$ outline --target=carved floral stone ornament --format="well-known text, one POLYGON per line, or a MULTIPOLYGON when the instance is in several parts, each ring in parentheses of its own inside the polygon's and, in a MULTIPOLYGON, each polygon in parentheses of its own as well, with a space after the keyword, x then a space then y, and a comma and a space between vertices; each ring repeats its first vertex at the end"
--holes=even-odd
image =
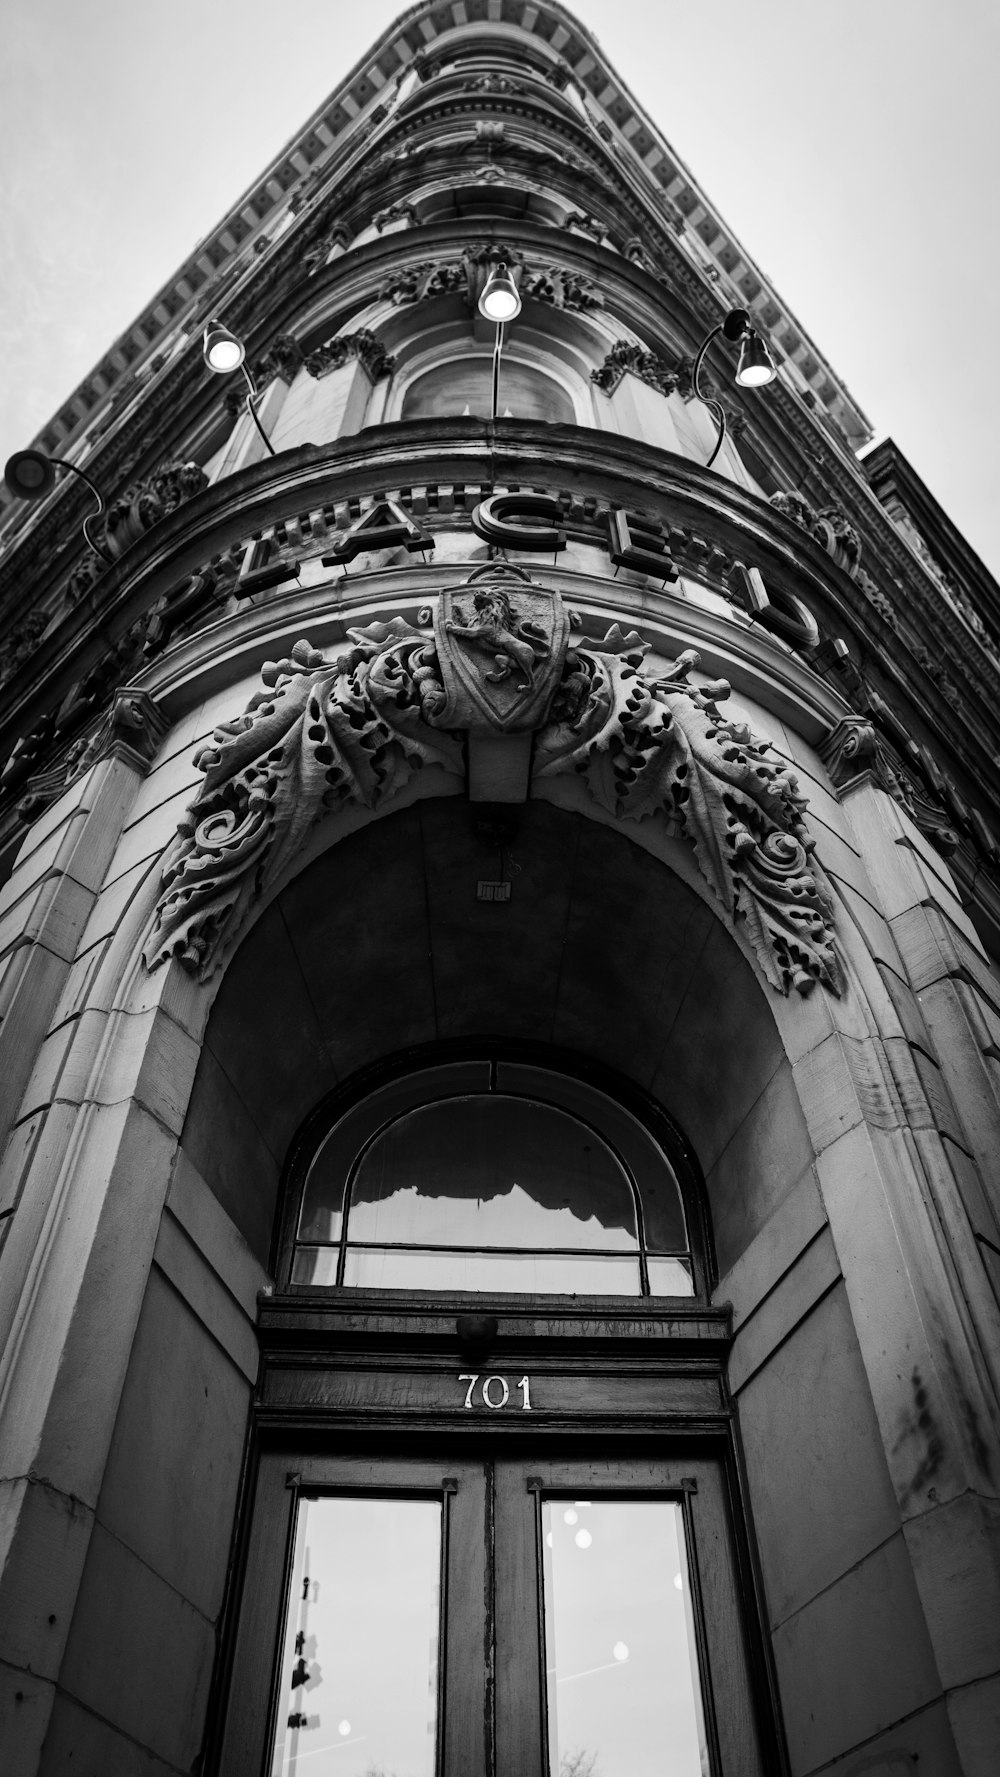
POLYGON ((467 748, 479 734, 515 748, 533 734, 531 783, 574 772, 597 804, 622 821, 658 817, 691 847, 702 875, 734 919, 743 923, 767 979, 778 991, 807 993, 818 983, 839 994, 844 978, 833 934, 831 897, 814 862, 796 778, 744 724, 726 720, 718 708, 731 692, 727 682, 691 683, 699 656, 688 650, 658 672, 642 671, 649 645, 615 625, 600 642, 571 639, 571 619, 559 597, 506 561, 481 566, 462 586, 441 592, 431 631, 399 617, 348 631, 351 647, 330 661, 302 639, 287 658, 262 667, 263 686, 243 715, 218 727, 195 761, 206 778, 165 857, 156 920, 144 956, 151 969, 173 956, 206 980, 233 950, 249 912, 288 871, 311 829, 328 814, 348 807, 380 808, 420 769, 434 765, 464 780, 467 748))

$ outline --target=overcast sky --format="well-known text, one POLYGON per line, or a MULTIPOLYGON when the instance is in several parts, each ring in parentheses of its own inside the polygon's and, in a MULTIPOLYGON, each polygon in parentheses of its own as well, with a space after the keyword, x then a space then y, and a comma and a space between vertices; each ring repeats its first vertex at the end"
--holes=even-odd
MULTIPOLYGON (((1000 527, 995 430, 1000 407, 1000 330, 997 326, 1000 14, 994 0, 580 0, 574 10, 869 415, 878 436, 891 435, 996 576, 1000 577, 1000 527)), ((31 438, 164 281, 401 10, 394 0, 285 0, 281 7, 248 0, 4 0, 0 9, 0 460, 31 438)))

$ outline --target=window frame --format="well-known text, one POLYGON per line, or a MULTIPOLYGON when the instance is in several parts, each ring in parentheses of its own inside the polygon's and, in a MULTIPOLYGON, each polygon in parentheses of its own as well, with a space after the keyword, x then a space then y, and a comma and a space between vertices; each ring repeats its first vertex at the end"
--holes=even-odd
MULTIPOLYGON (((703 1184, 691 1146, 664 1109, 624 1078, 559 1050, 543 1046, 485 1041, 431 1046, 399 1055, 362 1072, 327 1096, 306 1119, 292 1145, 283 1178, 272 1263, 278 1290, 291 1296, 324 1299, 376 1296, 399 1302, 409 1297, 455 1298, 472 1305, 495 1298, 509 1302, 543 1300, 557 1309, 573 1300, 613 1301, 645 1313, 652 1304, 676 1302, 692 1306, 709 1298, 716 1277, 703 1184), (633 1186, 639 1243, 635 1257, 644 1294, 475 1291, 394 1288, 381 1290, 341 1283, 349 1229, 349 1194, 360 1156, 390 1122, 421 1105, 454 1095, 447 1091, 421 1097, 417 1084, 422 1074, 460 1063, 491 1065, 491 1079, 502 1064, 535 1070, 597 1093, 638 1125, 641 1132, 662 1152, 676 1179, 686 1229, 692 1292, 684 1297, 648 1294, 647 1258, 660 1256, 647 1251, 642 1191, 627 1160, 624 1168, 633 1186), (386 1087, 409 1079, 414 1081, 414 1093, 406 1109, 398 1107, 360 1142, 345 1179, 344 1210, 338 1248, 336 1284, 292 1282, 296 1246, 316 1244, 297 1240, 303 1194, 311 1165, 338 1122, 386 1087)), ((539 1092, 539 1097, 582 1123, 587 1122, 621 1163, 622 1157, 613 1131, 604 1129, 599 1114, 585 1119, 581 1112, 539 1092)), ((455 1096, 468 1091, 456 1086, 455 1096)))

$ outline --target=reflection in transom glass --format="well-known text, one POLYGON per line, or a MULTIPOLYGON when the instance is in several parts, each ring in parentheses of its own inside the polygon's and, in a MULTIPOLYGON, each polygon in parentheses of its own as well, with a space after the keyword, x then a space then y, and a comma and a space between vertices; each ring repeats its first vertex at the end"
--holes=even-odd
POLYGON ((548 1729, 551 1777, 574 1771, 601 1777, 709 1777, 708 1759, 681 1505, 670 1500, 549 1500, 542 1504, 548 1729))
POLYGON ((441 1531, 441 1501, 380 1498, 322 1497, 300 1500, 279 1682, 278 1709, 271 1759, 271 1777, 389 1777, 432 1777, 436 1767, 441 1531))
POLYGON ((682 1203, 675 1173, 648 1132, 608 1097, 569 1077, 519 1063, 475 1061, 427 1069, 378 1090, 336 1123, 316 1154, 304 1183, 291 1282, 375 1288, 551 1293, 691 1295, 693 1287, 682 1203))

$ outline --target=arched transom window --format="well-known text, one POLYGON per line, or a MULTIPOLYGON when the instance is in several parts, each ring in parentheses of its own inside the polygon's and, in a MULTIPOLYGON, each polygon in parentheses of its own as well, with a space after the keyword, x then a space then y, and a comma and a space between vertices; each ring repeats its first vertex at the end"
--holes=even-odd
POLYGON ((554 1070, 518 1061, 486 1058, 429 1067, 383 1085, 337 1118, 304 1166, 290 1266, 292 1286, 570 1294, 690 1296, 694 1290, 692 1259, 678 1174, 660 1142, 631 1112, 589 1083, 554 1070))
MULTIPOLYGON (((448 415, 490 416, 492 395, 492 363, 489 357, 468 356, 451 358, 414 379, 404 394, 401 417, 407 420, 448 415)), ((499 410, 502 416, 549 422, 575 423, 576 413, 571 397, 556 379, 534 366, 509 356, 502 363, 499 410)))

